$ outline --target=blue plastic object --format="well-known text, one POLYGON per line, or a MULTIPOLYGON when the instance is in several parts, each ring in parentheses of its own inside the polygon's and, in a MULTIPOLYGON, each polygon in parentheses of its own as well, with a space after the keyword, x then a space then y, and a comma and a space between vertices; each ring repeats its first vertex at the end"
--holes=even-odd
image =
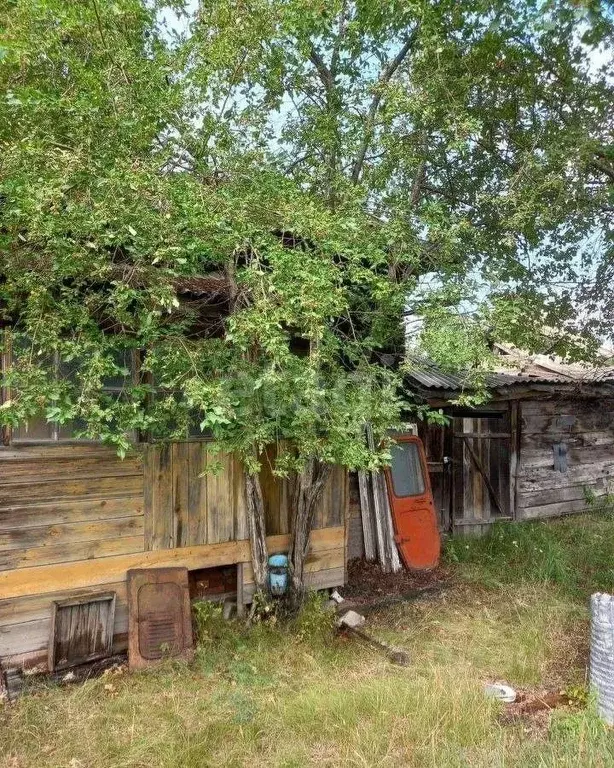
POLYGON ((281 596, 286 592, 288 584, 288 557, 284 554, 277 554, 269 557, 268 563, 269 565, 269 582, 271 593, 275 596, 281 596))

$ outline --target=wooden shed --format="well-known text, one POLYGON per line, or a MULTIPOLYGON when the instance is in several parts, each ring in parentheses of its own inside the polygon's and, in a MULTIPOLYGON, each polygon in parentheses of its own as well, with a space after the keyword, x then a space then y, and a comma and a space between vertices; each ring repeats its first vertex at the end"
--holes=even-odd
MULTIPOLYGON (((419 393, 422 399, 448 416, 446 426, 418 423, 418 432, 425 446, 434 498, 441 530, 450 533, 482 533, 496 520, 523 520, 554 517, 582 511, 609 494, 614 494, 614 367, 588 368, 577 365, 565 365, 546 356, 530 357, 500 346, 503 366, 488 378, 489 400, 479 407, 469 408, 455 404, 460 394, 467 391, 463 377, 444 372, 429 361, 417 358, 408 379, 408 387, 419 393)), ((357 482, 352 476, 350 489, 349 558, 362 556, 363 548, 357 482)))
POLYGON ((587 368, 577 365, 567 365, 545 356, 529 357, 500 346, 506 365, 489 377, 490 400, 474 409, 460 407, 453 404, 462 390, 462 378, 441 373, 433 366, 417 366, 410 375, 414 385, 432 406, 441 408, 450 418, 446 427, 421 424, 420 430, 425 446, 442 527, 447 530, 480 531, 496 519, 528 519, 552 517, 586 510, 588 499, 596 499, 614 491, 614 368, 587 368))

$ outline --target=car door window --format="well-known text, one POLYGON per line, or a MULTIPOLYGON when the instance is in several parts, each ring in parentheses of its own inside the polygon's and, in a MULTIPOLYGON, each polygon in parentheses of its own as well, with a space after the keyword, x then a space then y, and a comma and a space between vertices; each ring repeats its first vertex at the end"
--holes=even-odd
POLYGON ((392 456, 391 473, 394 493, 396 497, 404 497, 420 495, 425 492, 425 484, 418 446, 415 442, 400 442, 393 446, 391 452, 392 456))

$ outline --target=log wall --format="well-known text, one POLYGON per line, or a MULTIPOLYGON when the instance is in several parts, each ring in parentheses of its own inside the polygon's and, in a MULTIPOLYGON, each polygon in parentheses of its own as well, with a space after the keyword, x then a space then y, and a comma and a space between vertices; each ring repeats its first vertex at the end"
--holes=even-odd
POLYGON ((544 518, 584 511, 587 507, 587 492, 598 498, 614 491, 614 398, 576 399, 563 399, 523 401, 520 405, 520 445, 517 484, 516 510, 518 519, 544 518), (556 451, 563 454, 563 460, 555 460, 556 451))
MULTIPOLYGON (((207 443, 194 441, 169 445, 147 445, 122 461, 109 449, 90 445, 23 446, 0 449, 0 663, 5 667, 46 663, 53 602, 107 592, 117 593, 113 649, 117 651, 127 648, 127 611, 126 572, 133 567, 184 566, 193 570, 241 563, 244 601, 250 601, 253 587, 241 468, 233 457, 222 457, 222 472, 207 475, 207 443)), ((335 469, 320 505, 306 569, 309 586, 320 588, 343 585, 345 578, 345 525, 348 493, 346 471, 335 469)), ((283 551, 288 548, 288 482, 278 483, 264 471, 263 477, 270 551, 283 551)))

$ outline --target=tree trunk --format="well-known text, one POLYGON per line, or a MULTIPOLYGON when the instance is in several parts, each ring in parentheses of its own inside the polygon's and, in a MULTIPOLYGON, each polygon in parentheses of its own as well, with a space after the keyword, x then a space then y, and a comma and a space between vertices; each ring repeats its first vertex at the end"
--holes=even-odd
POLYGON ((332 465, 324 464, 313 457, 308 462, 304 470, 296 475, 293 486, 291 512, 289 561, 292 581, 291 586, 291 599, 295 607, 299 606, 304 596, 304 566, 309 544, 309 538, 312 527, 315 509, 332 471, 332 465))
POLYGON ((259 474, 245 471, 245 486, 248 526, 251 546, 252 562, 256 592, 268 593, 268 556, 266 538, 265 517, 264 504, 259 474))

